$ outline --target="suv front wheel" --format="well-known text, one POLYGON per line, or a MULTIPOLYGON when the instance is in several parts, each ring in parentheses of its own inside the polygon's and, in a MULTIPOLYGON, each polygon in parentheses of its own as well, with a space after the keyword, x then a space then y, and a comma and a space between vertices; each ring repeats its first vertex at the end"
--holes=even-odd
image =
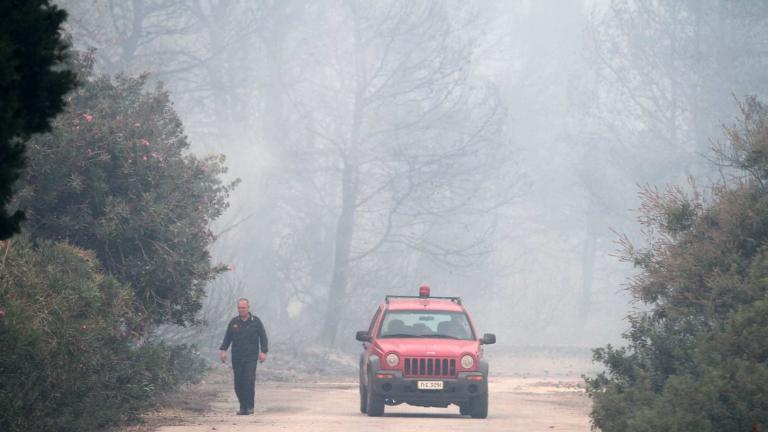
POLYGON ((488 392, 486 392, 482 395, 476 397, 471 400, 470 414, 472 418, 483 419, 487 418, 488 412, 488 392))
POLYGON ((370 384, 364 388, 366 388, 366 404, 367 412, 368 416, 372 417, 376 417, 384 415, 385 401, 383 397, 374 393, 372 384, 373 380, 371 376, 369 376, 368 384, 370 384))
POLYGON ((360 412, 364 414, 367 413, 367 391, 365 386, 361 383, 359 384, 360 402, 360 412))

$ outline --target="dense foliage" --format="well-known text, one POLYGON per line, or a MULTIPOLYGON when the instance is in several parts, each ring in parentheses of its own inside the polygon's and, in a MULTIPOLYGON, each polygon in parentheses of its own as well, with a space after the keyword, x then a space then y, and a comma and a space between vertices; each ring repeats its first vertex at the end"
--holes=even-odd
POLYGON ((4 243, 0 287, 0 344, 3 348, 0 367, 0 431, 43 430, 49 431, 90 430, 133 417, 148 407, 155 398, 186 382, 194 381, 206 365, 199 358, 191 356, 188 347, 170 347, 156 343, 136 344, 130 329, 135 319, 132 302, 133 294, 129 287, 104 274, 93 253, 62 243, 43 242, 36 248, 24 240, 4 243))
POLYGON ((764 431, 768 426, 768 189, 768 110, 753 98, 743 106, 744 118, 742 124, 727 130, 729 141, 718 153, 726 163, 744 175, 713 189, 708 201, 700 193, 688 194, 674 188, 664 193, 649 189, 644 191, 643 223, 649 238, 648 246, 638 250, 627 243, 627 256, 641 271, 632 282, 631 289, 636 298, 647 304, 649 309, 629 317, 631 326, 625 336, 629 346, 618 348, 609 346, 595 351, 595 359, 604 363, 607 372, 587 380, 589 393, 594 400, 592 416, 594 426, 605 432, 667 431, 764 431))
POLYGON ((231 184, 223 184, 220 176, 225 170, 220 155, 199 159, 188 152, 189 144, 166 92, 160 88, 146 92, 144 78, 93 76, 90 55, 75 60, 81 84, 68 98, 68 109, 56 119, 52 133, 36 137, 28 143, 29 168, 21 182, 23 189, 18 193, 20 207, 28 209, 28 226, 30 237, 66 241, 94 252, 109 273, 135 290, 135 298, 142 314, 155 323, 192 324, 200 308, 205 286, 223 268, 212 266, 208 248, 215 239, 208 225, 225 210, 231 184))
POLYGON ((60 28, 67 14, 47 0, 7 0, 0 2, 0 240, 8 238, 19 230, 19 224, 23 218, 23 213, 18 210, 10 214, 6 207, 12 199, 14 183, 20 175, 24 162, 24 142, 31 134, 50 130, 49 120, 63 109, 63 96, 74 86, 74 74, 60 67, 66 56, 68 45, 62 38, 60 28))
POLYGON ((23 237, 0 242, 0 414, 0 431, 45 430, 49 431, 92 430, 133 418, 156 403, 159 397, 199 378, 207 366, 192 346, 168 346, 151 338, 152 330, 160 323, 195 324, 206 284, 223 268, 212 265, 208 249, 214 239, 208 224, 225 210, 231 185, 220 179, 225 170, 222 157, 197 158, 189 152, 189 144, 166 93, 160 88, 147 91, 144 78, 94 76, 91 54, 73 57, 70 68, 78 74, 79 87, 67 96, 67 110, 54 121, 52 132, 31 138, 27 144, 28 168, 20 182, 15 204, 28 210, 23 237))

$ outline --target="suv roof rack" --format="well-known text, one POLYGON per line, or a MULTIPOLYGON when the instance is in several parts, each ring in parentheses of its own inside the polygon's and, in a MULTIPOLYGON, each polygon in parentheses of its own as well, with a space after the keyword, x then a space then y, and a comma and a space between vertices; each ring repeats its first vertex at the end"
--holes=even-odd
POLYGON ((400 298, 407 299, 421 299, 425 300, 434 299, 449 300, 459 305, 463 304, 460 297, 437 297, 431 296, 427 297, 417 296, 395 295, 385 295, 385 303, 389 305, 390 299, 396 299, 400 298))

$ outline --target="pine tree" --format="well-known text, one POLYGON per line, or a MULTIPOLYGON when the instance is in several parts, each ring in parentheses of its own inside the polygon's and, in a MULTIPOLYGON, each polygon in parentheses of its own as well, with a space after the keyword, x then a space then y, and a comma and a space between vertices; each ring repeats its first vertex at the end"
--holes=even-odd
POLYGON ((632 281, 630 288, 635 297, 648 305, 648 310, 630 316, 630 329, 624 334, 629 346, 618 348, 609 346, 595 350, 595 359, 606 365, 607 371, 587 381, 589 394, 594 400, 592 418, 594 426, 605 432, 664 431, 765 431, 768 424, 768 238, 768 109, 752 97, 743 105, 743 120, 738 126, 727 129, 728 142, 717 151, 727 169, 735 169, 738 175, 705 194, 700 192, 686 193, 679 187, 662 192, 648 187, 643 192, 644 203, 640 220, 648 234, 648 246, 636 249, 627 241, 626 257, 641 271, 632 281))
POLYGON ((74 75, 61 67, 67 56, 68 45, 63 39, 61 28, 67 14, 47 0, 5 0, 0 3, 0 240, 9 238, 20 229, 19 224, 24 218, 23 212, 19 210, 12 212, 7 208, 13 198, 14 184, 21 174, 24 163, 25 142, 31 134, 44 132, 50 129, 50 122, 64 107, 63 97, 75 85, 74 75))

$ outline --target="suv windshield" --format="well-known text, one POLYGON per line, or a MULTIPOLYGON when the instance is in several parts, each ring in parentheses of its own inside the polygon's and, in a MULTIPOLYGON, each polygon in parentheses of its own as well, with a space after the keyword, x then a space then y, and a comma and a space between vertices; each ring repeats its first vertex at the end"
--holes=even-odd
POLYGON ((384 317, 380 328, 378 338, 442 338, 471 340, 475 337, 466 314, 461 312, 431 311, 416 310, 410 311, 388 311, 384 317))

